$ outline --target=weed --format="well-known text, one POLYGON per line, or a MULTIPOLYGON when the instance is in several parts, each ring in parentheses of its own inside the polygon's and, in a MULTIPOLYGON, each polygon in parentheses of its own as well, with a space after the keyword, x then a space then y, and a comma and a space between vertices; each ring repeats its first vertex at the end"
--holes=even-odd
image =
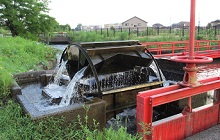
POLYGON ((144 137, 148 135, 151 135, 152 133, 152 128, 151 124, 147 123, 142 123, 144 122, 138 124, 142 127, 142 129, 143 131, 141 135, 143 136, 141 137, 144 137))

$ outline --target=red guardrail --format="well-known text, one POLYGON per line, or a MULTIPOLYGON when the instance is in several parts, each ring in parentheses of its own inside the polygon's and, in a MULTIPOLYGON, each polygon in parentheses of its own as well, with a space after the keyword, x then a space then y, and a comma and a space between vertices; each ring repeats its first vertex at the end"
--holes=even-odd
POLYGON ((220 116, 219 110, 220 102, 219 98, 220 96, 219 88, 220 90, 220 77, 211 78, 198 81, 203 85, 195 87, 182 87, 178 85, 174 85, 150 90, 141 92, 137 96, 137 110, 136 114, 137 120, 137 126, 138 132, 143 134, 145 139, 151 140, 152 139, 159 140, 157 139, 170 140, 174 140, 183 139, 218 124, 220 116), (154 122, 152 122, 153 111, 153 107, 168 103, 182 99, 186 98, 190 98, 195 95, 201 94, 211 90, 215 90, 215 99, 212 104, 207 105, 199 108, 193 109, 191 113, 190 108, 191 104, 191 100, 188 100, 188 106, 186 106, 182 113, 173 116, 154 122))
MULTIPOLYGON (((172 42, 142 42, 141 44, 145 46, 153 55, 154 53, 154 57, 158 57, 175 56, 179 56, 188 54, 189 45, 189 41, 174 41, 172 42)), ((216 58, 220 57, 220 40, 195 40, 194 51, 195 49, 195 55, 201 56, 205 56, 209 57, 216 58)))

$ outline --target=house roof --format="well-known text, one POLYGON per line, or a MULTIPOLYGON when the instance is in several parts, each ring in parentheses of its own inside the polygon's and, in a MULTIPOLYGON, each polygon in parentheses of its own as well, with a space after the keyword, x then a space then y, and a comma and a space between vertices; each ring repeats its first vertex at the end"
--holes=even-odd
POLYGON ((142 21, 146 23, 149 23, 135 16, 123 22, 122 23, 122 24, 134 18, 137 18, 142 21))
POLYGON ((183 21, 179 22, 179 24, 184 23, 185 23, 189 24, 191 22, 187 21, 183 21))
POLYGON ((163 25, 159 23, 155 23, 155 24, 152 25, 154 26, 163 26, 163 25))
POLYGON ((218 18, 217 20, 210 22, 212 23, 216 22, 220 22, 220 20, 218 18))

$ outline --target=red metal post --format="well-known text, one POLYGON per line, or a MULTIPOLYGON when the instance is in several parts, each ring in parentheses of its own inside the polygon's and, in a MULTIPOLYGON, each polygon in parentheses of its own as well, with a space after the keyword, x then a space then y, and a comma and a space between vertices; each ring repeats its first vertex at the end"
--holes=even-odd
POLYGON ((175 43, 173 41, 172 46, 172 56, 175 52, 175 43))
MULTIPOLYGON (((194 49, 195 41, 194 42, 195 35, 195 0, 191 0, 191 7, 190 24, 190 30, 189 47, 189 54, 188 59, 190 59, 190 60, 194 59, 194 49)), ((196 85, 194 84, 198 85, 198 83, 196 83, 197 79, 196 72, 197 74, 196 64, 192 63, 187 63, 185 69, 184 67, 185 72, 183 82, 185 84, 188 86, 189 85, 196 85)), ((191 100, 190 98, 189 100, 191 100)))
MULTIPOLYGON (((174 57, 170 59, 172 60, 173 58, 173 61, 186 63, 186 67, 184 67, 184 71, 185 71, 183 79, 183 82, 180 83, 180 85, 185 86, 195 87, 196 86, 200 86, 200 84, 197 80, 197 69, 196 64, 199 63, 204 62, 202 63, 212 62, 212 60, 211 58, 203 57, 199 57, 194 55, 194 51, 195 39, 194 41, 195 35, 195 14, 196 0, 191 0, 191 7, 190 24, 190 31, 189 48, 189 56, 187 57, 174 57)), ((189 98, 189 104, 191 101, 190 100, 189 98)))
POLYGON ((188 102, 189 112, 192 112, 192 97, 188 97, 188 102))
MULTIPOLYGON (((195 42, 194 44, 195 34, 195 6, 196 0, 191 0, 191 7, 190 24, 190 31, 189 48, 189 59, 194 59, 194 46, 195 42)), ((195 84, 198 85, 197 81, 197 77, 196 75, 197 71, 196 64, 186 64, 185 73, 183 81, 184 82, 191 85, 195 84), (189 76, 190 77, 185 77, 185 75, 189 76), (187 81, 187 82, 185 81, 186 79, 187 81)), ((192 112, 192 107, 191 102, 192 98, 190 97, 189 96, 188 101, 189 112, 192 112)))
POLYGON ((148 97, 144 98, 140 96, 137 96, 137 103, 136 112, 137 116, 136 119, 137 117, 136 123, 137 121, 137 129, 139 133, 140 134, 142 135, 144 140, 151 140, 152 138, 152 125, 153 109, 151 99, 148 97))
POLYGON ((213 103, 215 104, 219 104, 220 102, 220 89, 214 91, 214 96, 213 103))
POLYGON ((190 47, 189 50, 189 59, 194 59, 194 45, 195 31, 195 6, 196 0, 191 0, 191 8, 190 23, 190 32, 189 47, 190 47))

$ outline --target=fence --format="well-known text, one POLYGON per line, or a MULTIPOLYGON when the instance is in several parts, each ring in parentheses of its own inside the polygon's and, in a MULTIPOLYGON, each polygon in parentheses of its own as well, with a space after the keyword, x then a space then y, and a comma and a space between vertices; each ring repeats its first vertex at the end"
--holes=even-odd
MULTIPOLYGON (((188 54, 189 50, 188 52, 189 41, 171 41, 169 42, 142 42, 141 44, 145 46, 153 55, 154 53, 154 57, 160 57, 171 56, 180 55, 184 55, 188 54)), ((214 58, 219 58, 220 54, 220 41, 218 40, 195 40, 195 43, 194 50, 197 56, 206 56, 214 58)))
MULTIPOLYGON (((118 33, 116 32, 126 32, 129 36, 133 35, 140 36, 155 36, 171 34, 177 36, 183 36, 181 37, 188 36, 189 34, 189 27, 175 28, 167 27, 161 28, 157 27, 157 28, 152 27, 136 28, 115 28, 111 27, 113 28, 103 28, 87 30, 85 31, 93 31, 97 33, 98 34, 109 36, 112 34, 114 35, 118 33)), ((220 28, 217 27, 217 26, 210 28, 197 26, 195 30, 196 30, 197 35, 211 35, 215 37, 219 36, 220 34, 220 28)))

